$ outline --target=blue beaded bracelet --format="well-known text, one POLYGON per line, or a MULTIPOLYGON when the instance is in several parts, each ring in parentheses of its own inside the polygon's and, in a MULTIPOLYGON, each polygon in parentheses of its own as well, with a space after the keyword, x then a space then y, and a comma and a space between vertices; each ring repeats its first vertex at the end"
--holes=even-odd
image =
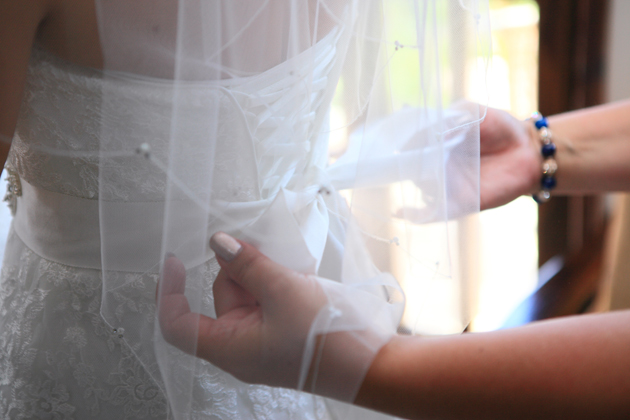
POLYGON ((555 175, 558 167, 555 158, 556 146, 552 139, 552 134, 549 128, 547 119, 537 112, 531 117, 538 132, 542 144, 541 151, 543 157, 541 186, 541 190, 533 195, 534 200, 540 204, 547 202, 551 197, 551 192, 556 186, 556 180, 555 175))

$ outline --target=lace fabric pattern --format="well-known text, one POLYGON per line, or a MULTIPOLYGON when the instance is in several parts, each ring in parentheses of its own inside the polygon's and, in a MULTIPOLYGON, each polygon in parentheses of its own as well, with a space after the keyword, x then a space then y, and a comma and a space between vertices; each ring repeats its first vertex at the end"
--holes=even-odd
MULTIPOLYGON (((24 419, 43 418, 59 420, 82 419, 169 419, 168 407, 162 390, 121 337, 104 323, 100 315, 101 291, 100 271, 71 267, 44 259, 26 247, 15 233, 11 231, 0 279, 0 417, 8 419, 24 419)), ((219 420, 248 418, 259 420, 282 419, 298 419, 317 420, 330 418, 321 398, 288 390, 243 384, 206 362, 200 361, 205 367, 197 379, 193 418, 219 420)), ((150 297, 157 279, 155 275, 138 276, 138 280, 128 283, 142 290, 145 300, 130 299, 129 294, 121 290, 118 303, 125 312, 134 312, 152 322, 155 309, 150 297)), ((207 273, 217 275, 218 265, 214 261, 207 263, 207 273)), ((210 295, 205 303, 214 304, 210 295)))
MULTIPOLYGON (((100 317, 101 284, 99 271, 65 266, 40 257, 25 246, 15 234, 11 231, 1 275, 0 293, 0 413, 3 418, 16 419, 47 418, 55 419, 108 418, 168 418, 166 401, 157 385, 118 335, 109 329, 100 317)), ((151 311, 148 307, 137 307, 138 311, 151 311)))

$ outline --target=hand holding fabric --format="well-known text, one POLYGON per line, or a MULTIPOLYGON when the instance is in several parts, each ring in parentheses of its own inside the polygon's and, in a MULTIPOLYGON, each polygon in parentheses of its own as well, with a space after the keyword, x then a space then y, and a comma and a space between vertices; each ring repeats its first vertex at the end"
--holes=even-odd
POLYGON ((183 264, 174 255, 165 260, 159 319, 165 339, 174 346, 212 362, 241 380, 252 383, 264 383, 280 387, 296 388, 305 337, 312 321, 325 300, 323 293, 314 278, 293 271, 274 263, 247 243, 238 244, 241 249, 231 262, 219 258, 222 269, 213 285, 217 320, 191 312, 184 294, 186 274, 183 264), (191 347, 192 341, 196 334, 197 321, 200 334, 193 352, 191 347))
POLYGON ((159 296, 159 321, 163 337, 173 346, 209 361, 242 381, 303 390, 345 401, 352 401, 375 354, 392 336, 380 330, 380 325, 372 322, 371 317, 381 315, 377 297, 363 291, 353 289, 351 294, 346 286, 313 276, 301 274, 273 262, 247 243, 238 241, 223 233, 214 235, 211 243, 222 269, 213 286, 217 319, 191 312, 185 293, 186 271, 181 261, 174 256, 167 256, 164 266, 161 292, 159 296))

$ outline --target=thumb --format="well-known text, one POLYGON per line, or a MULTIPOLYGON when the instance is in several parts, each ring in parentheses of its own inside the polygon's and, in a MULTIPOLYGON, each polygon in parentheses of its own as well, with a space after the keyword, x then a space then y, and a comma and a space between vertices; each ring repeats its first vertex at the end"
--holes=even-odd
POLYGON ((210 241, 210 247, 216 252, 217 260, 230 279, 238 284, 246 290, 262 305, 274 299, 276 291, 281 290, 295 273, 291 270, 274 262, 261 253, 253 246, 245 242, 239 241, 223 232, 218 232, 213 235, 210 241))

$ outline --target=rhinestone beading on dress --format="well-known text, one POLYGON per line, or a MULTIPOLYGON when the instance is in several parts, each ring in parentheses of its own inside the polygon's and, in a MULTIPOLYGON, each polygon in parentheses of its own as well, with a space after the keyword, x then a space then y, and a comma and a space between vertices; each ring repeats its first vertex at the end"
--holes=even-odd
POLYGON ((6 179, 8 184, 6 193, 3 201, 6 202, 11 211, 12 215, 15 216, 17 209, 17 198, 22 195, 22 191, 20 179, 18 172, 9 164, 5 165, 5 169, 7 173, 6 179))

